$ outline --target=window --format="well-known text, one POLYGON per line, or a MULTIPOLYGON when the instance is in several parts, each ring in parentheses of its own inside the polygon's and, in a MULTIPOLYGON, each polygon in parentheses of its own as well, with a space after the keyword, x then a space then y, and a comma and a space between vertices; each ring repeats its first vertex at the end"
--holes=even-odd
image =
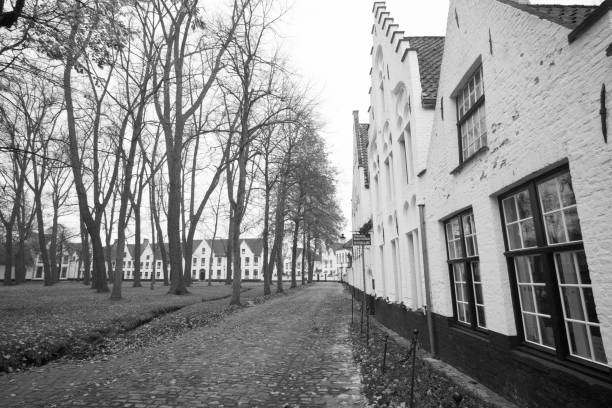
POLYGON ((123 266, 125 269, 126 265, 126 261, 123 261, 123 266))
POLYGON ((455 312, 457 321, 475 328, 486 329, 486 321, 481 274, 479 266, 478 250, 475 225, 472 211, 470 210, 448 220, 445 224, 448 256, 449 272, 452 285, 452 292, 455 312))
POLYGON ((513 288, 517 320, 521 322, 522 336, 525 343, 553 352, 561 359, 567 358, 607 365, 600 327, 595 305, 587 260, 582 241, 581 228, 570 174, 566 169, 528 183, 500 199, 506 242, 508 264, 513 288))
POLYGON ((150 259, 150 255, 146 255, 146 258, 144 258, 148 261, 150 259))
POLYGON ((156 277, 159 278, 160 278, 160 274, 159 270, 156 274, 156 277))
POLYGON ((161 261, 157 261, 157 268, 161 268, 162 264, 161 266, 161 261))
POLYGON ((151 264, 147 261, 145 264, 145 268, 147 268, 148 269, 150 265, 151 264))
POLYGON ((487 133, 485 111, 485 99, 483 79, 482 66, 479 66, 466 83, 458 92, 456 98, 459 135, 460 163, 464 161, 474 154, 481 148, 487 145, 487 133))
POLYGON ((217 278, 220 278, 221 276, 221 270, 218 269, 217 272, 217 278))
POLYGON ((35 277, 38 278, 42 278, 43 272, 43 268, 42 266, 38 266, 36 270, 36 274, 35 277))
POLYGON ((61 273, 60 277, 62 278, 66 278, 67 272, 67 267, 63 267, 62 266, 61 273))
POLYGON ((221 265, 222 261, 221 259, 222 259, 221 257, 217 257, 217 265, 221 265))
POLYGON ((202 247, 201 252, 203 256, 206 252, 206 248, 204 247, 202 247))
POLYGON ((245 277, 247 277, 248 279, 250 272, 249 274, 249 270, 247 268, 245 271, 245 277))
POLYGON ((206 259, 205 258, 201 258, 201 265, 205 265, 206 259))
POLYGON ((245 257, 245 264, 247 267, 250 263, 250 259, 249 257, 245 257))
POLYGON ((245 248, 242 248, 241 250, 241 254, 245 254, 245 248))
POLYGON ((258 275, 258 271, 256 268, 253 272, 253 276, 255 279, 258 275))
POLYGON ((143 268, 143 261, 141 261, 140 264, 140 268, 143 268))
POLYGON ((256 265, 258 265, 259 258, 258 256, 254 256, 253 264, 256 265))
POLYGON ((197 265, 197 258, 193 258, 192 263, 193 265, 197 265))

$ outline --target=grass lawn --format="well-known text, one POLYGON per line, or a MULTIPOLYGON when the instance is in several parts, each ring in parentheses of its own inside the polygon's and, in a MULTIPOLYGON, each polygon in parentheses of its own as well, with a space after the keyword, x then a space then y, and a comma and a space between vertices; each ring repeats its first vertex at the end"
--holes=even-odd
MULTIPOLYGON (((182 296, 167 295, 168 287, 164 287, 162 283, 156 283, 154 290, 150 290, 149 282, 145 281, 142 288, 131 288, 132 282, 124 282, 122 290, 124 300, 114 302, 109 299, 110 293, 99 294, 78 282, 62 282, 50 287, 44 287, 40 282, 30 282, 23 285, 0 287, 0 372, 31 365, 39 365, 62 354, 74 339, 82 339, 93 341, 112 332, 129 330, 164 313, 206 300, 217 299, 231 294, 231 287, 218 282, 208 287, 206 283, 195 283, 189 288, 190 294, 182 296)), ((243 283, 244 288, 263 287, 263 283, 243 283)))

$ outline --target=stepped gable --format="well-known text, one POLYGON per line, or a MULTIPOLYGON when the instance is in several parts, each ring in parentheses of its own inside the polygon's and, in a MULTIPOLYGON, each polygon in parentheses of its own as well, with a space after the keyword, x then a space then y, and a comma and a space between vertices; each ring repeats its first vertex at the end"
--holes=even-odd
POLYGON ((404 31, 399 30, 398 24, 394 24, 389 12, 387 11, 385 2, 374 2, 373 11, 375 18, 375 23, 379 25, 382 31, 394 47, 394 51, 401 56, 401 62, 405 61, 409 51, 416 51, 419 65, 420 77, 422 92, 422 104, 424 108, 434 108, 437 96, 437 92, 444 47, 444 36, 404 36, 404 31))
POLYGON ((565 27, 571 29, 578 27, 586 18, 598 8, 598 6, 574 5, 555 5, 533 4, 521 4, 511 0, 496 0, 502 3, 512 6, 521 10, 539 17, 548 20, 565 27))
POLYGON ((406 37, 409 43, 410 49, 416 50, 418 59, 422 93, 422 103, 425 108, 434 108, 436 103, 438 85, 440 76, 440 72, 444 49, 445 37, 435 36, 423 36, 421 37, 406 37))

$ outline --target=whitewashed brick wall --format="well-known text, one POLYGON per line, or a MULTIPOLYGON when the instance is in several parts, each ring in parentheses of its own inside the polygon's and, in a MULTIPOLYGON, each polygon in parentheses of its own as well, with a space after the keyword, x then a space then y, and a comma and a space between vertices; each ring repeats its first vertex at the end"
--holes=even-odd
POLYGON ((438 96, 444 98, 445 119, 441 120, 439 103, 436 111, 425 179, 427 187, 426 200, 430 264, 435 312, 449 316, 453 314, 443 229, 440 220, 463 208, 473 206, 478 239, 488 326, 491 330, 508 335, 516 334, 497 195, 505 188, 516 185, 567 160, 573 181, 598 315, 601 322, 607 356, 612 355, 612 139, 607 145, 603 140, 599 111, 601 85, 606 84, 608 105, 608 127, 612 119, 610 113, 612 101, 612 58, 605 55, 612 38, 612 16, 609 12, 573 43, 568 43, 569 29, 494 0, 451 0, 448 17, 446 43, 438 96), (459 163, 456 109, 450 95, 479 56, 482 60, 485 91, 489 150, 454 175, 449 174, 459 163), (489 29, 493 50, 492 56, 489 47, 489 29))

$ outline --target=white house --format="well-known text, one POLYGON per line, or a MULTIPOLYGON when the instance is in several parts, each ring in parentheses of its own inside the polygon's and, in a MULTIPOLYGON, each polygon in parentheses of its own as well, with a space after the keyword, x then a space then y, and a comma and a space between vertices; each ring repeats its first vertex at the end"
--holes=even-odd
POLYGON ((372 179, 373 273, 377 288, 367 288, 375 300, 377 319, 405 335, 418 327, 424 348, 523 407, 600 407, 612 405, 612 274, 612 230, 609 226, 612 191, 612 147, 608 141, 612 76, 612 0, 603 1, 599 6, 536 5, 523 0, 450 0, 442 58, 433 57, 432 37, 404 38, 381 1, 374 4, 374 41, 368 170, 372 179), (408 110, 397 109, 400 93, 393 93, 400 81, 407 85, 408 110), (409 65, 401 72, 396 56, 409 65), (431 307, 423 308, 430 293, 431 307))

